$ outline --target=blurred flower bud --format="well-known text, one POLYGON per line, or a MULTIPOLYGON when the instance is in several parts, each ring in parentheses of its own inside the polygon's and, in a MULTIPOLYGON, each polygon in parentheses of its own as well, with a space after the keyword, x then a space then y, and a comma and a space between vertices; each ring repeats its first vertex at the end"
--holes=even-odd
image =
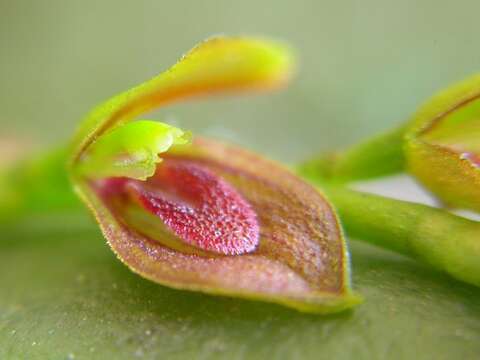
POLYGON ((411 125, 406 133, 405 155, 409 172, 448 206, 470 209, 480 211, 480 74, 451 87, 433 97, 421 107, 412 120, 411 125))

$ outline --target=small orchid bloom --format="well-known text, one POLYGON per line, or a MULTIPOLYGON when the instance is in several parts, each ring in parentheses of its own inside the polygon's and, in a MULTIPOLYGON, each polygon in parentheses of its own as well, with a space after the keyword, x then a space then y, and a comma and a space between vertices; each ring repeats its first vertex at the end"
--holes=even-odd
POLYGON ((175 288, 274 302, 304 311, 325 313, 339 311, 354 305, 360 300, 350 289, 348 253, 339 222, 331 205, 319 192, 280 165, 241 148, 213 140, 193 136, 187 132, 163 123, 136 119, 139 115, 158 106, 197 96, 228 92, 273 89, 285 84, 291 76, 294 62, 290 51, 283 45, 259 39, 222 37, 208 40, 193 49, 170 69, 147 82, 109 100, 94 110, 83 122, 72 144, 69 166, 72 181, 77 193, 93 213, 113 251, 131 270, 152 281, 175 288))
POLYGON ((405 148, 406 164, 408 171, 447 205, 480 211, 480 76, 477 75, 449 88, 433 97, 422 106, 415 115, 410 126, 406 131, 406 144, 405 148))

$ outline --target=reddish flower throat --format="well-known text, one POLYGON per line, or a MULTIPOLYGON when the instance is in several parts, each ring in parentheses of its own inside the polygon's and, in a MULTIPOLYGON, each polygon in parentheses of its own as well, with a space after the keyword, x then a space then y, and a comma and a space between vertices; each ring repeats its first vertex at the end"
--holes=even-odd
POLYGON ((236 255, 251 252, 257 247, 259 240, 259 227, 255 211, 234 187, 203 166, 190 161, 171 158, 164 160, 158 167, 156 174, 146 181, 141 181, 129 179, 108 179, 101 185, 103 196, 121 195, 141 204, 144 209, 158 217, 160 221, 182 241, 187 244, 206 251, 227 255, 236 255))

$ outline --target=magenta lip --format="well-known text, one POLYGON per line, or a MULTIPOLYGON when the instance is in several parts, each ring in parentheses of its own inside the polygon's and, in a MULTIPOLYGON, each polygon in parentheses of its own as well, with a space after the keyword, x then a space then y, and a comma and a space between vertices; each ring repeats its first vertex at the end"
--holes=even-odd
POLYGON ((251 206, 233 186, 204 166, 197 164, 192 161, 176 159, 166 159, 158 166, 156 174, 146 181, 142 181, 124 178, 111 178, 100 181, 100 189, 102 196, 107 201, 110 196, 120 196, 140 204, 145 210, 154 215, 184 243, 202 250, 224 255, 236 255, 253 252, 259 244, 259 226, 256 213, 251 206))

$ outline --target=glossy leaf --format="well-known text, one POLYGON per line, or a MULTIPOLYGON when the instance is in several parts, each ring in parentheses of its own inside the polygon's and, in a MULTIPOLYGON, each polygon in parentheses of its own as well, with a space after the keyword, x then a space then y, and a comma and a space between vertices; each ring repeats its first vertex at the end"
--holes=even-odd
POLYGON ((130 360, 135 359, 234 359, 316 359, 360 360, 383 359, 395 360, 416 359, 475 359, 480 352, 480 289, 460 283, 426 266, 390 252, 352 241, 353 281, 367 300, 354 311, 322 317, 297 312, 276 305, 175 290, 160 286, 133 274, 115 258, 96 228, 82 212, 74 216, 44 216, 31 219, 15 228, 3 229, 0 245, 0 341, 0 358, 41 360, 52 359, 130 360))
POLYGON ((408 170, 447 205, 480 211, 480 174, 479 170, 480 160, 480 76, 477 75, 438 94, 421 107, 412 120, 412 124, 406 135, 406 153, 408 170))

